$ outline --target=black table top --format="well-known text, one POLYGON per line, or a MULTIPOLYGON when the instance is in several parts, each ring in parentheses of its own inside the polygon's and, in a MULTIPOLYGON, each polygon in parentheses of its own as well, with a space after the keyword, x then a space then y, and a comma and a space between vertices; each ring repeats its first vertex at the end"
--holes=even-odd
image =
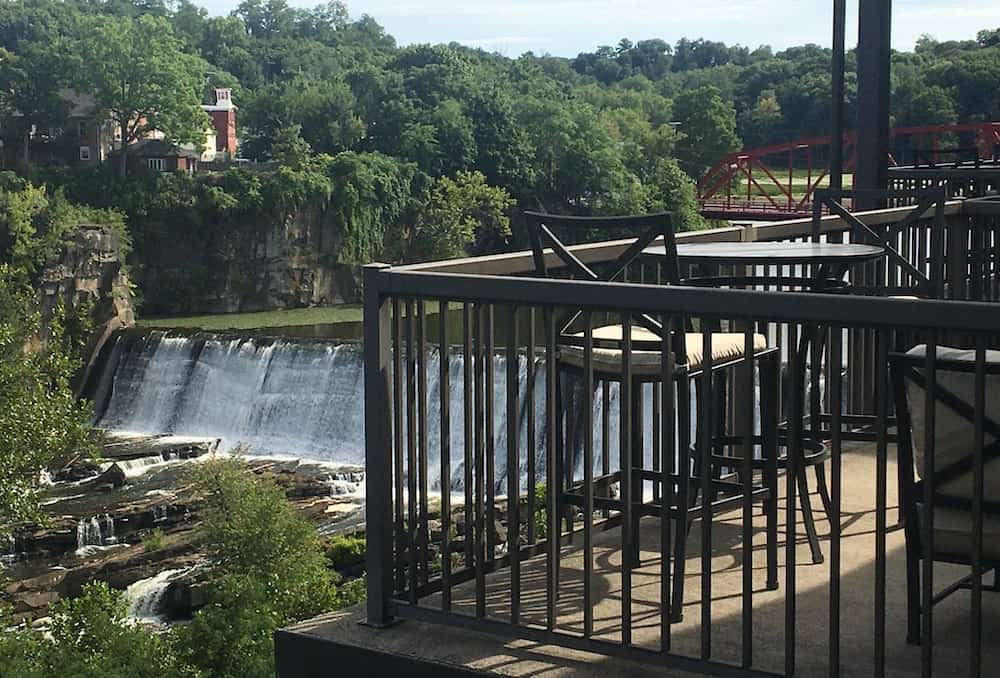
MULTIPOLYGON (((707 263, 774 264, 847 263, 864 261, 884 256, 885 252, 882 247, 860 244, 793 242, 717 242, 713 243, 689 243, 677 245, 678 257, 683 260, 707 263)), ((654 246, 644 249, 643 254, 649 256, 664 256, 663 246, 654 246)))

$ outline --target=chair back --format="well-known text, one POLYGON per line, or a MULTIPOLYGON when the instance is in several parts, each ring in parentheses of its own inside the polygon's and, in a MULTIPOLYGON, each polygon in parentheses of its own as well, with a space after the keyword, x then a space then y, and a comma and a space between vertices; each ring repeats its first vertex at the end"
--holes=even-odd
MULTIPOLYGON (((650 247, 663 248, 662 270, 664 284, 679 284, 680 279, 675 237, 670 213, 665 212, 626 216, 588 217, 556 215, 526 210, 525 215, 532 250, 536 275, 551 278, 554 270, 566 268, 577 279, 605 282, 620 280, 632 264, 650 247), (589 264, 575 254, 565 240, 576 242, 596 233, 607 239, 623 236, 621 252, 614 260, 589 264), (573 236, 567 239, 563 233, 573 236)), ((579 339, 570 335, 569 329, 580 316, 580 309, 572 309, 560 323, 560 340, 577 344, 579 339)), ((660 322, 646 314, 637 314, 632 320, 662 339, 664 331, 660 322)), ((673 334, 673 349, 679 361, 687 362, 682 331, 673 334)), ((610 343, 595 340, 595 345, 610 343)), ((609 342, 617 345, 622 342, 609 342)))
MULTIPOLYGON (((933 414, 928 404, 927 346, 919 345, 904 354, 894 354, 890 360, 895 395, 904 501, 922 501, 913 492, 918 480, 925 481, 928 453, 931 457, 936 493, 944 501, 967 509, 973 499, 972 482, 974 467, 976 404, 976 350, 937 346, 934 373, 933 414), (928 449, 927 432, 933 416, 933 450, 928 449)), ((1000 351, 986 351, 985 378, 985 401, 983 405, 983 431, 984 505, 1000 511, 1000 351)))
POLYGON ((814 192, 812 219, 812 238, 814 242, 820 242, 824 207, 848 223, 852 240, 881 247, 887 258, 884 279, 872 287, 852 286, 852 292, 885 296, 907 294, 931 298, 944 298, 944 222, 945 190, 939 186, 916 190, 845 190, 819 189, 814 192), (843 203, 851 199, 852 206, 859 203, 870 204, 905 203, 914 207, 894 224, 873 226, 868 224, 847 209, 843 203), (901 255, 897 248, 901 238, 908 241, 911 237, 909 232, 929 210, 933 210, 933 221, 929 233, 929 241, 916 246, 913 254, 926 252, 929 256, 925 262, 901 255))

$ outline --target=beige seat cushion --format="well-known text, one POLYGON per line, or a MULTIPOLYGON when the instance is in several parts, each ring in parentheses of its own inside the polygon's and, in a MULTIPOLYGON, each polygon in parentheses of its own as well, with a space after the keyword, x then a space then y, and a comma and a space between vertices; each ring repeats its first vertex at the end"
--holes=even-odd
MULTIPOLYGON (((972 551, 971 526, 971 513, 960 508, 938 507, 934 514, 934 549, 936 553, 971 559, 972 551)), ((989 560, 1000 560, 1000 516, 983 513, 983 558, 989 560)))
MULTIPOLYGON (((934 468, 941 469, 971 456, 973 452, 974 424, 944 404, 938 401, 935 408, 934 468)), ((939 553, 969 557, 971 550, 972 513, 964 508, 937 506, 934 515, 935 551, 939 553)), ((925 391, 914 383, 907 381, 907 402, 911 420, 911 430, 916 477, 923 477, 925 453, 924 442, 926 415, 925 391)), ((974 402, 975 374, 940 368, 936 370, 937 383, 971 406, 974 402)), ((969 471, 935 488, 937 494, 946 497, 973 501, 973 472, 969 471)), ((1000 559, 1000 515, 984 513, 984 558, 1000 559)), ((1000 502, 1000 458, 986 462, 983 469, 984 501, 1000 502)), ((1000 377, 990 374, 986 379, 985 415, 993 421, 1000 421, 1000 377)), ((936 353, 939 359, 975 363, 975 351, 939 346, 936 353)), ((1000 351, 990 350, 985 352, 987 364, 1000 364, 1000 351)), ((926 356, 926 346, 920 345, 907 352, 912 356, 926 356)), ((984 443, 989 446, 994 440, 992 435, 984 434, 984 443)), ((915 365, 918 371, 923 372, 920 365, 915 365)))
MULTIPOLYGON (((715 364, 738 359, 744 355, 745 338, 743 333, 712 332, 711 336, 712 360, 715 364)), ((647 375, 658 374, 661 370, 662 351, 632 350, 632 374, 647 375)), ((593 364, 595 371, 607 373, 622 372, 622 350, 595 347, 593 354, 593 364)), ((703 359, 703 339, 701 333, 687 333, 686 340, 688 369, 692 371, 700 369, 703 359)), ((583 368, 584 351, 582 347, 570 346, 560 346, 559 362, 583 368)), ((619 341, 623 340, 623 329, 621 325, 609 325, 593 329, 594 340, 619 341)), ((632 341, 658 342, 662 339, 656 334, 640 326, 633 326, 631 332, 632 341)), ((767 338, 761 334, 754 334, 753 339, 753 350, 757 352, 767 348, 767 338)), ((582 339, 585 334, 579 333, 572 336, 582 339)))

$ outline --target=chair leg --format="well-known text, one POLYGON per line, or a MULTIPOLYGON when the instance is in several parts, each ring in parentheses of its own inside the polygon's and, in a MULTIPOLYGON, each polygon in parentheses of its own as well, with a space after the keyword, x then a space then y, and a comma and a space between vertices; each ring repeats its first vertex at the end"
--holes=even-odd
POLYGON ((807 538, 811 549, 812 560, 814 564, 819 564, 824 561, 824 557, 819 542, 810 500, 808 482, 804 469, 800 464, 797 473, 798 492, 800 496, 800 501, 807 538))
POLYGON ((920 645, 921 609, 921 596, 920 555, 915 536, 915 526, 909 523, 914 523, 911 513, 907 518, 907 524, 904 529, 905 535, 906 579, 907 613, 907 626, 906 643, 913 645, 920 645))
POLYGON ((824 510, 828 520, 833 513, 832 507, 832 503, 826 479, 825 468, 825 463, 815 464, 814 468, 817 481, 817 485, 821 500, 823 504, 824 510))
POLYGON ((767 590, 778 590, 778 566, 777 562, 778 538, 778 494, 777 445, 780 414, 778 410, 778 381, 780 377, 780 362, 776 353, 760 363, 760 398, 762 437, 762 454, 765 460, 765 466, 762 473, 764 483, 769 492, 769 498, 762 503, 766 517, 766 532, 767 590))

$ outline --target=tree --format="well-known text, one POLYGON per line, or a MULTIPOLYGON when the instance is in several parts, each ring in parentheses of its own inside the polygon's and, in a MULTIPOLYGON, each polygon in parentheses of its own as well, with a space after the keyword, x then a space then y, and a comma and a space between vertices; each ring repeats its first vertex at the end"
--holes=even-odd
POLYGON ((196 613, 191 623, 175 629, 174 638, 184 660, 217 678, 261 678, 275 676, 273 633, 279 627, 333 608, 337 601, 334 575, 329 569, 314 526, 298 515, 286 498, 283 489, 270 480, 255 476, 240 459, 218 459, 207 462, 195 475, 195 485, 204 497, 201 530, 211 558, 208 573, 209 604, 196 613))
POLYGON ((18 114, 23 142, 23 163, 27 166, 30 162, 30 141, 33 128, 39 129, 60 124, 66 118, 69 108, 68 102, 62 95, 70 70, 66 41, 57 37, 49 41, 27 42, 22 44, 17 53, 0 50, 0 87, 4 106, 9 112, 18 114))
POLYGON ((395 237, 387 239, 389 258, 394 261, 414 261, 442 259, 468 255, 472 247, 481 242, 500 243, 511 235, 508 210, 516 203, 504 189, 490 186, 481 172, 459 172, 455 178, 442 177, 435 182, 427 201, 410 227, 401 227, 395 237))
POLYGON ((681 168, 692 177, 698 177, 725 155, 740 148, 741 143, 736 133, 735 111, 731 103, 723 101, 720 91, 711 85, 683 92, 674 101, 674 115, 679 124, 679 138, 677 144, 677 153, 681 168))
POLYGON ((651 206, 651 209, 661 209, 671 213, 675 230, 679 231, 698 230, 706 227, 706 222, 699 212, 694 183, 673 158, 661 158, 656 164, 648 183, 655 187, 657 204, 651 206))
POLYGON ((49 334, 43 347, 37 343, 41 320, 36 297, 27 282, 27 274, 0 263, 0 431, 4 432, 0 439, 0 535, 9 534, 15 523, 41 520, 37 494, 42 472, 56 460, 78 454, 96 454, 95 444, 90 435, 90 404, 75 399, 70 383, 79 363, 67 348, 62 324, 57 317, 49 323, 49 334))
POLYGON ((64 599, 52 610, 49 630, 45 635, 11 624, 5 610, 0 610, 0 675, 24 678, 45 678, 49 676, 71 676, 75 678, 156 678, 163 676, 183 678, 196 676, 192 668, 179 663, 171 646, 164 638, 132 623, 127 617, 127 603, 122 593, 111 589, 103 582, 84 584, 82 595, 74 599, 64 599))
POLYGON ((86 56, 87 73, 97 108, 107 113, 120 134, 120 174, 125 176, 128 145, 155 131, 161 132, 173 142, 203 144, 209 123, 207 115, 199 106, 205 67, 204 62, 196 56, 184 52, 182 42, 174 36, 170 23, 166 19, 144 15, 135 19, 108 17, 98 17, 91 20, 85 30, 87 36, 82 43, 82 54, 86 56))

